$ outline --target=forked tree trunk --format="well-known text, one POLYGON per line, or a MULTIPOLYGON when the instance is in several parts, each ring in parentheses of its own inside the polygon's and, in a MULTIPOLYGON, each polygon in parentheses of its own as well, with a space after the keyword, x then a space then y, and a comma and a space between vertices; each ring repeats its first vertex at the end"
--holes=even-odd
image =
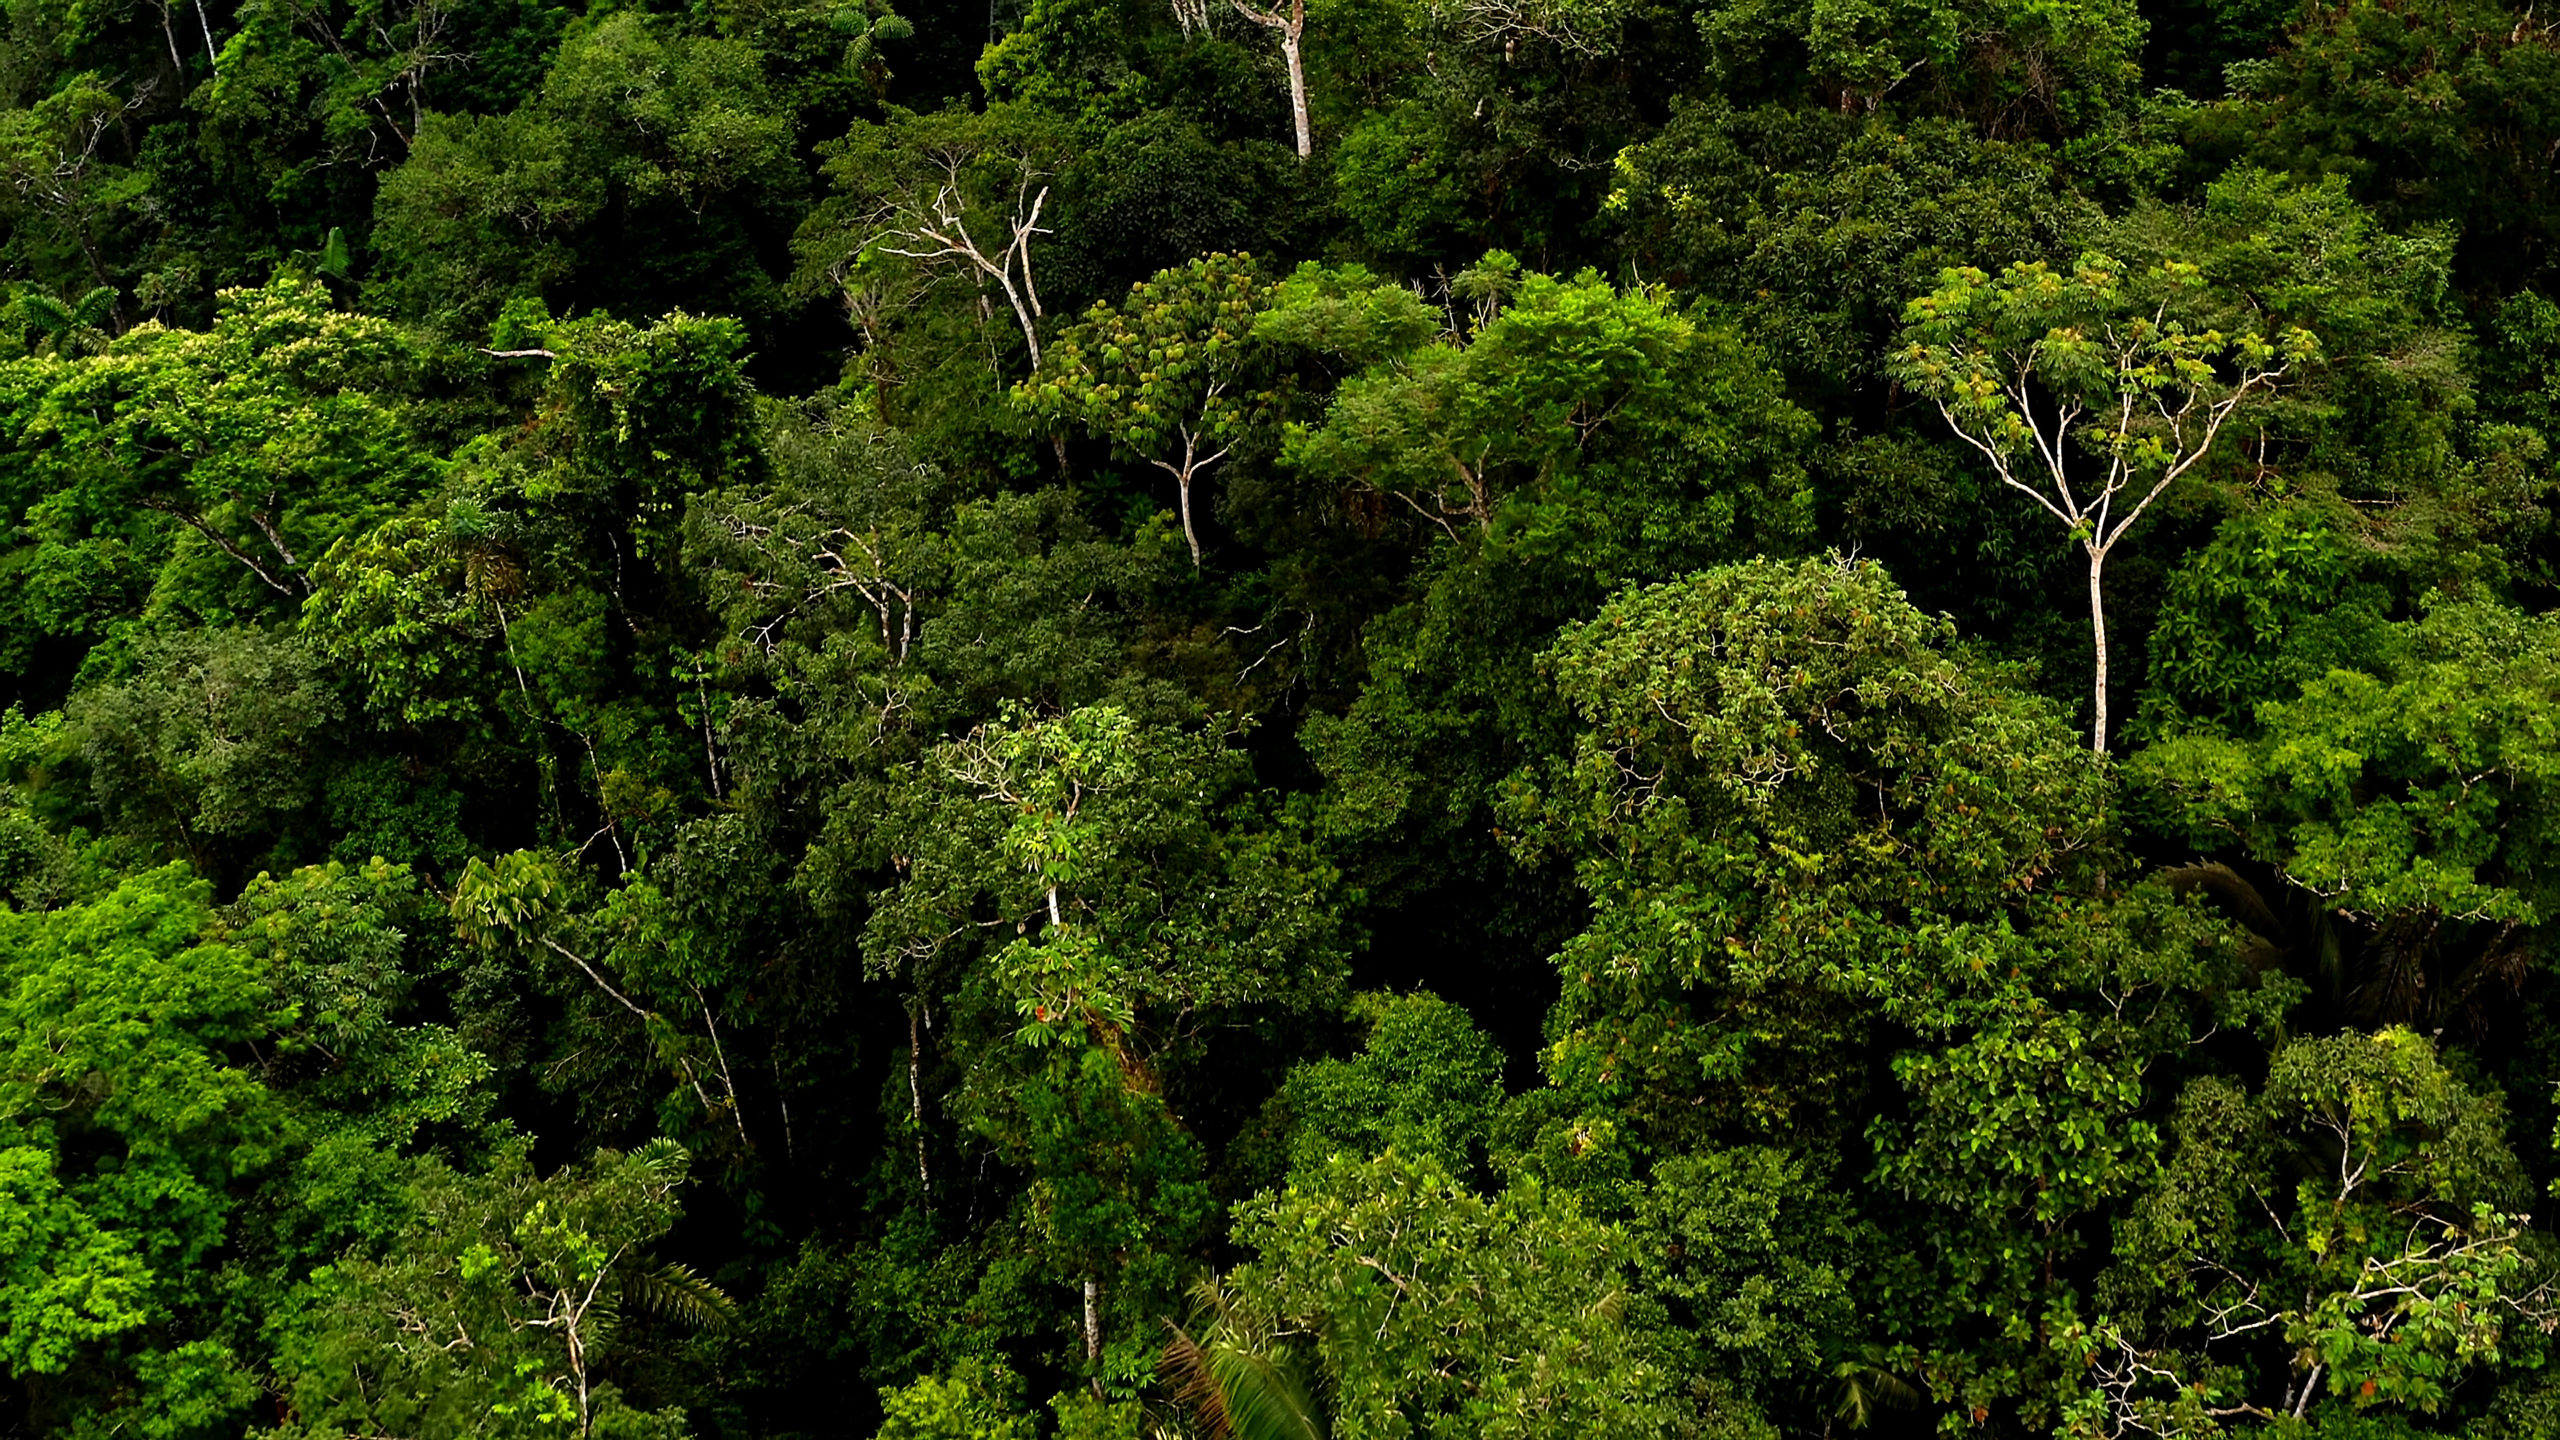
POLYGON ((1304 0, 1293 0, 1286 16, 1275 10, 1259 9, 1243 0, 1229 0, 1234 9, 1247 20, 1273 30, 1278 38, 1288 75, 1296 152, 1302 160, 1312 154, 1311 128, 1301 47, 1305 21, 1304 0))
POLYGON ((1159 459, 1151 462, 1175 478, 1178 489, 1180 516, 1195 572, 1201 568, 1202 548, 1196 532, 1192 508, 1192 490, 1196 478, 1227 455, 1227 447, 1222 447, 1204 456, 1199 453, 1199 437, 1186 423, 1180 431, 1184 446, 1179 463, 1159 459))
POLYGON ((1193 473, 1187 468, 1177 476, 1181 519, 1195 572, 1201 568, 1202 552, 1193 523, 1191 501, 1193 473))

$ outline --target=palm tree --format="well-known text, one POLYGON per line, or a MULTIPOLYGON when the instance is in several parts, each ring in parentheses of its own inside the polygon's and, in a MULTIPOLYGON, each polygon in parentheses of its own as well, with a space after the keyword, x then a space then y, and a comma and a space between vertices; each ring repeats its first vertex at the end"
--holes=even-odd
POLYGON ((1835 1421, 1847 1430, 1863 1430, 1875 1420, 1879 1411, 1912 1409, 1926 1398, 1921 1388, 1891 1368, 1892 1356, 1878 1347, 1868 1347, 1833 1366, 1834 1389, 1830 1416, 1825 1419, 1824 1434, 1830 1435, 1835 1421))
POLYGON ((2485 1031, 2499 992, 2513 993, 2523 981, 2528 955, 2522 928, 2511 923, 2481 933, 2430 911, 2390 916, 2370 925, 2359 925, 2305 891, 2280 889, 2281 907, 2229 864, 2203 861, 2162 870, 2161 877, 2181 894, 2201 892, 2250 936, 2241 957, 2253 970, 2279 969, 2310 984, 2335 1017, 2363 1024, 2400 1024, 2485 1031))
POLYGON ((1194 1290, 1204 1317, 1200 1339, 1176 1324, 1159 1366, 1175 1401, 1192 1418, 1201 1440, 1326 1440, 1328 1428, 1320 1405, 1293 1372, 1292 1356, 1266 1336, 1251 1335, 1238 1320, 1225 1289, 1212 1276, 1194 1290))
POLYGON ((118 294, 113 287, 99 286, 89 291, 74 302, 67 303, 48 294, 32 291, 21 294, 11 308, 17 313, 31 350, 74 359, 104 350, 111 339, 109 331, 118 294))

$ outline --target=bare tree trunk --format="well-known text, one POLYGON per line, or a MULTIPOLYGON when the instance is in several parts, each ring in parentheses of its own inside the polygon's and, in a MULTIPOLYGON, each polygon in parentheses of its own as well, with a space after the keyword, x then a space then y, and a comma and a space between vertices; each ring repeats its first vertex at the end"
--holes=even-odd
POLYGON ((998 277, 1024 335, 1033 370, 1037 371, 1041 356, 1041 349, 1031 313, 1008 272, 998 277))
POLYGON ((2109 657, 2105 615, 2102 594, 2102 573, 2106 552, 2104 548, 2089 546, 2089 592, 2095 654, 2093 749, 2097 753, 2106 754, 2109 728, 2109 657))
POLYGON ((786 1140, 786 1157, 789 1162, 796 1165, 796 1143, 788 1107, 787 1092, 779 1065, 779 1053, 777 1049, 771 1056, 776 1086, 776 1096, 786 1140))
POLYGON ((1181 431, 1183 450, 1180 463, 1157 459, 1151 462, 1171 475, 1177 482, 1181 519, 1196 573, 1202 566, 1202 548, 1196 533, 1191 504, 1193 484, 1198 475, 1226 456, 1228 448, 1222 447, 1204 456, 1199 453, 1199 437, 1186 422, 1181 431))
POLYGON ((1297 155, 1302 159, 1311 155, 1311 128, 1300 41, 1303 22, 1303 0, 1299 0, 1294 9, 1292 27, 1282 32, 1281 47, 1288 71, 1297 155))
POLYGON ((920 1076, 920 1008, 910 1008, 910 1051, 908 1067, 911 1101, 911 1113, 916 1133, 916 1159, 925 1208, 930 1212, 931 1198, 925 1130, 921 1107, 920 1076))
POLYGON ((570 1361, 576 1386, 579 1417, 579 1434, 582 1440, 591 1433, 592 1407, 584 1344, 573 1312, 565 1328, 570 1361))
POLYGON ((159 8, 165 38, 173 67, 174 83, 183 88, 184 74, 184 64, 175 41, 170 8, 167 0, 161 0, 159 8))
POLYGON ((1193 476, 1191 467, 1187 466, 1177 477, 1181 518, 1196 573, 1201 568, 1202 560, 1201 547, 1196 535, 1192 517, 1191 497, 1193 476))
POLYGON ((1098 1368, 1101 1354, 1102 1338, 1099 1304, 1100 1284, 1097 1277, 1089 1274, 1083 1279, 1083 1332, 1086 1358, 1089 1366, 1094 1367, 1091 1382, 1094 1394, 1099 1398, 1102 1393, 1102 1384, 1098 1368))
POLYGON ((1311 154, 1311 129, 1301 48, 1305 20, 1304 0, 1294 0, 1285 16, 1274 10, 1257 9, 1246 0, 1230 0, 1230 4, 1243 18, 1273 31, 1277 36, 1288 74, 1297 155, 1303 159, 1311 154))

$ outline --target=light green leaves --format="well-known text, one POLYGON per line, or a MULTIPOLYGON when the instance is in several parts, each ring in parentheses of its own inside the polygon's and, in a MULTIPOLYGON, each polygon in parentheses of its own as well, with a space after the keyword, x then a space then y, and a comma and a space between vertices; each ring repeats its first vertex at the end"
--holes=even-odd
POLYGON ((1566 1433, 1638 1437, 1662 1431, 1666 1378, 1646 1356, 1644 1337, 1627 1324, 1621 1268, 1629 1257, 1624 1233, 1583 1216, 1571 1201, 1527 1181, 1490 1200, 1472 1194, 1433 1163, 1390 1154, 1370 1161, 1340 1158, 1278 1195, 1261 1196, 1240 1208, 1236 1237, 1259 1255, 1226 1277, 1234 1298, 1227 1323, 1247 1334, 1311 1334, 1329 1385, 1334 1440, 1387 1440, 1416 1435, 1448 1440, 1520 1440, 1566 1433))
POLYGON ((990 959, 1027 1042, 1047 1045, 1081 1032, 1139 1072, 1148 1068, 1125 1018, 1270 1006, 1292 1009, 1330 999, 1340 981, 1334 940, 1316 902, 1333 880, 1286 832, 1265 832, 1240 789, 1247 775, 1232 736, 1145 722, 1114 706, 1087 706, 1050 718, 1020 707, 933 752, 924 784, 906 799, 917 807, 914 823, 897 841, 904 882, 880 897, 865 942, 874 964, 894 963, 923 978, 965 953, 983 903, 1012 930, 990 959))
POLYGON ((2279 331, 2195 329, 2177 315, 2181 293, 2202 288, 2203 276, 2191 263, 2166 260, 2132 284, 2116 261, 2095 253, 2082 256, 2068 273, 2042 262, 2015 262, 1995 276, 1963 266, 1943 271, 1938 288, 1909 302, 1893 368, 1898 378, 1945 404, 1957 429, 1976 443, 2005 453, 2060 444, 2064 436, 2147 477, 2182 466, 2207 438, 2202 425, 2180 423, 2192 408, 2188 396, 2250 388, 2256 378, 2319 355, 2318 341, 2297 326, 2279 331), (2040 427, 2031 408, 2046 396, 2065 418, 2040 427))
POLYGON ((2088 1212, 2147 1180, 2159 1140, 2154 1125, 2137 1119, 2146 1098, 2142 1066, 2104 1027, 2074 1014, 2030 1014, 1992 1026, 1945 1050, 1908 1052, 1894 1061, 1894 1070, 1919 1114, 1915 1135, 1879 1125, 1879 1182, 1962 1210, 1994 1195, 2003 1195, 2041 1224, 2088 1212))
POLYGON ((415 1167, 416 1220, 395 1242, 337 1265, 307 1347, 291 1357, 283 1377, 296 1409, 297 1433, 319 1435, 390 1432, 434 1437, 587 1435, 604 1423, 669 1434, 681 1428, 680 1414, 638 1412, 604 1379, 633 1311, 646 1309, 682 1324, 723 1324, 730 1310, 727 1297, 682 1268, 652 1264, 646 1252, 677 1220, 690 1160, 683 1148, 661 1138, 630 1152, 603 1151, 545 1177, 536 1174, 521 1149, 502 1152, 485 1174, 462 1176, 433 1161, 415 1167))
POLYGON ((1117 449, 1174 476, 1195 568, 1203 551, 1192 515, 1191 490, 1194 479, 1233 450, 1273 405, 1264 359, 1254 344, 1256 322, 1270 295, 1247 256, 1216 254, 1167 270, 1133 286, 1118 306, 1096 302, 1085 318, 1048 345, 1034 374, 1015 388, 1015 401, 1043 420, 1070 422, 1112 441, 1117 449))
POLYGON ((2241 843, 2331 908, 2373 924, 2530 925, 2553 912, 2543 871, 2548 832, 2546 788, 2560 776, 2560 738, 2550 717, 2551 695, 2560 694, 2560 639, 2545 622, 2491 606, 2442 604, 2417 621, 2379 632, 2355 669, 2333 669, 2258 707, 2254 732, 2241 739, 2202 734, 2171 738, 2137 756, 2131 771, 2155 799, 2165 824, 2201 843, 2241 843))
POLYGON ((2168 487, 2206 459, 2225 425, 2244 402, 2319 356, 2318 342, 2298 325, 2271 339, 2259 315, 2229 336, 2215 328, 2190 329, 2185 316, 2202 284, 2201 271, 2179 259, 2164 260, 2131 284, 2112 260, 2089 253, 2067 278, 2041 261, 2012 263, 1996 280, 1969 266, 1945 270, 1938 290, 1912 300, 1888 372, 1930 398, 1958 437, 1987 460, 2001 484, 2028 497, 2063 526, 2087 557, 2094 657, 2092 749, 2104 753, 2110 732, 2109 650, 2102 582, 2106 559, 2168 487))
POLYGON ((1282 453, 1287 463, 1313 476, 1369 488, 1469 544, 1493 534, 1498 515, 1563 549, 1576 529, 1611 511, 1620 528, 1675 543, 1752 532, 1780 541, 1802 521, 1793 467, 1773 455, 1769 473, 1733 476, 1756 503, 1746 506, 1722 485, 1727 469, 1792 436, 1800 417, 1754 381, 1762 380, 1731 335, 1681 310, 1665 290, 1616 288, 1589 271, 1566 279, 1523 271, 1498 251, 1465 275, 1477 303, 1465 333, 1414 346, 1421 316, 1382 294, 1301 272, 1261 331, 1276 339, 1361 352, 1406 344, 1344 381, 1321 424, 1290 428, 1282 453))
POLYGON ((556 908, 564 897, 564 882, 555 857, 532 851, 515 851, 484 860, 475 858, 458 881, 449 907, 458 933, 470 943, 486 945, 507 941, 531 945, 537 943, 555 922, 556 908))
POLYGON ((904 1386, 885 1388, 881 1396, 885 1416, 874 1440, 1032 1440, 1036 1433, 1035 1421, 1019 1409, 1020 1380, 999 1366, 969 1365, 947 1374, 928 1374, 904 1386))
POLYGON ((0 1360, 16 1378, 55 1373, 67 1368, 84 1344, 136 1329, 152 1319, 151 1274, 125 1237, 108 1230, 60 1184, 51 1147, 15 1145, 0 1150, 0 1254, 8 1257, 0 1277, 0 1360))
POLYGON ((298 602, 309 590, 303 568, 335 542, 413 498, 433 481, 438 467, 411 434, 405 394, 416 357, 405 337, 381 320, 339 312, 318 282, 286 272, 260 289, 225 291, 213 326, 204 332, 139 325, 94 358, 54 363, 38 372, 44 386, 10 438, 36 462, 45 496, 32 517, 41 532, 67 540, 129 535, 143 514, 157 516, 216 573, 249 582, 250 595, 233 596, 213 577, 184 579, 217 614, 283 599, 298 602))
POLYGON ((414 724, 473 716, 486 700, 469 687, 481 668, 480 649, 499 629, 490 594, 471 580, 514 579, 500 566, 474 565, 471 547, 448 524, 429 517, 407 516, 387 521, 360 536, 338 541, 312 567, 314 590, 303 606, 302 628, 324 660, 350 667, 362 683, 367 710, 414 724))
POLYGON ((233 946, 205 942, 207 887, 172 867, 131 878, 93 904, 27 916, 0 911, 0 1298, 0 1358, 17 1377, 52 1373, 101 1354, 101 1345, 167 1315, 199 1283, 196 1273, 229 1234, 234 1183, 267 1167, 286 1138, 281 1106, 257 1077, 230 1062, 233 1046, 264 1038, 290 1020, 259 964, 233 946))
POLYGON ((1472 1173, 1503 1100, 1501 1052, 1462 1009, 1424 991, 1406 995, 1371 993, 1354 997, 1353 1012, 1371 1027, 1360 1054, 1349 1060, 1321 1060, 1298 1066, 1275 1097, 1273 1107, 1292 1124, 1290 1167, 1292 1175, 1313 1175, 1332 1156, 1370 1157, 1390 1150, 1437 1164, 1453 1176, 1472 1173))

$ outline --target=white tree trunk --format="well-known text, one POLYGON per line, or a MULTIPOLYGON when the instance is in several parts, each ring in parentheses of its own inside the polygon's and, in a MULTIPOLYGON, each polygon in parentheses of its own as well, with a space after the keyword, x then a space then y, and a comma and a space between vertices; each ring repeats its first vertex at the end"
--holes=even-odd
POLYGON ((1300 44, 1303 19, 1303 0, 1290 28, 1281 33, 1281 47, 1288 71, 1295 136, 1296 153, 1303 159, 1311 155, 1311 126, 1300 44))
POLYGON ((2109 728, 2109 654, 2102 594, 2102 573, 2106 550, 2092 545, 2089 549, 2089 593, 2094 645, 2095 666, 2092 747, 2097 753, 2106 754, 2109 728))
POLYGON ((931 1207, 931 1193, 925 1128, 921 1110, 920 1069, 921 1007, 910 1009, 910 1050, 908 1068, 911 1102, 911 1115, 915 1130, 916 1160, 924 1206, 929 1214, 931 1207))
POLYGON ((1191 497, 1193 476, 1187 468, 1177 477, 1181 518, 1195 572, 1201 568, 1202 560, 1201 546, 1197 538, 1192 517, 1191 497))
POLYGON ((1304 0, 1293 0, 1288 14, 1256 8, 1245 0, 1230 0, 1230 4, 1243 18, 1273 31, 1278 39, 1288 74, 1296 151, 1301 159, 1308 157, 1312 149, 1311 129, 1301 48, 1305 20, 1304 0))
POLYGON ((1099 1306, 1100 1286, 1098 1278, 1089 1274, 1083 1279, 1083 1334, 1086 1358, 1093 1371, 1091 1378, 1093 1393, 1099 1398, 1103 1393, 1099 1367, 1102 1345, 1101 1319, 1099 1306))

